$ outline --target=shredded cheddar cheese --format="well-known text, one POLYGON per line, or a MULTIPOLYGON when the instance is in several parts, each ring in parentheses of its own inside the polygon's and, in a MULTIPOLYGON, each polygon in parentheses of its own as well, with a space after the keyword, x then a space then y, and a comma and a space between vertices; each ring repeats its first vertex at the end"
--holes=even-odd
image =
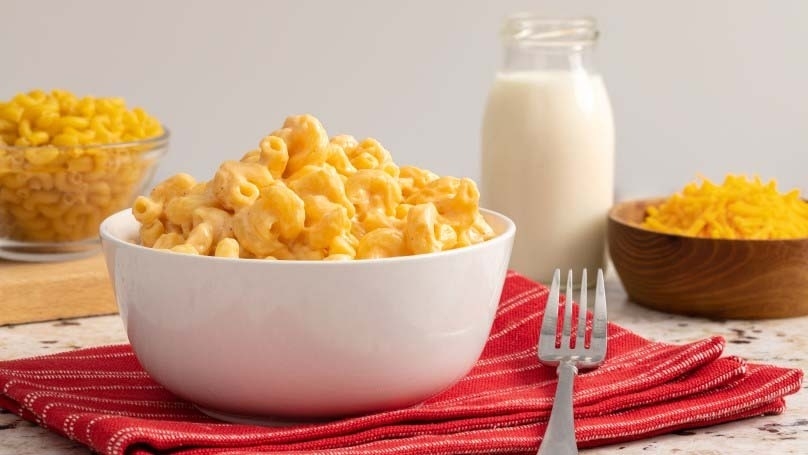
POLYGON ((705 178, 700 185, 693 183, 687 184, 680 193, 676 193, 659 205, 647 208, 643 227, 666 233, 695 237, 733 239, 787 239, 808 237, 808 203, 800 198, 799 191, 795 189, 783 194, 777 191, 775 180, 763 183, 758 176, 751 180, 745 176, 728 175, 720 186, 705 178))

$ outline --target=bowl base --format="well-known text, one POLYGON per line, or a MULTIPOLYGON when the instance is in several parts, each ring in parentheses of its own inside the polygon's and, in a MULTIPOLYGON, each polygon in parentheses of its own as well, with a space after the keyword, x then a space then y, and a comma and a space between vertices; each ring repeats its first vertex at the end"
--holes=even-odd
POLYGON ((309 424, 317 422, 327 422, 327 419, 299 419, 279 417, 246 415, 237 414, 214 410, 193 404, 196 409, 210 417, 227 422, 241 424, 275 427, 282 427, 293 426, 301 424, 309 424))
POLYGON ((4 239, 0 239, 0 259, 5 259, 14 261, 35 262, 49 262, 66 261, 79 259, 93 255, 99 252, 101 248, 100 239, 96 238, 92 238, 84 240, 71 242, 26 242, 4 239))

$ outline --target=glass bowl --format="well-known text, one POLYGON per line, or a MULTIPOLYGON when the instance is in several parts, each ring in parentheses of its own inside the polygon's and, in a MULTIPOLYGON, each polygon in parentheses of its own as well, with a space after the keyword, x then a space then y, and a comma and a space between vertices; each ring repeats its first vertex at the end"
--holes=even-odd
POLYGON ((166 128, 161 136, 131 142, 80 146, 39 146, 33 147, 0 145, 0 258, 25 261, 55 261, 75 259, 96 253, 100 250, 99 226, 106 217, 130 205, 150 181, 160 160, 168 150, 170 132, 166 128))

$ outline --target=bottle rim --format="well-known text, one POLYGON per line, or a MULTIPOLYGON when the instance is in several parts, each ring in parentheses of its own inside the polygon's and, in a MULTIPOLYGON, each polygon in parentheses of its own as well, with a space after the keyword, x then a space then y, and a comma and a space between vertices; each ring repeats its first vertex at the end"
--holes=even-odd
POLYGON ((555 17, 543 16, 535 13, 523 12, 508 16, 505 20, 501 32, 501 37, 505 43, 531 47, 580 47, 594 44, 599 36, 596 19, 588 16, 572 17, 555 17))

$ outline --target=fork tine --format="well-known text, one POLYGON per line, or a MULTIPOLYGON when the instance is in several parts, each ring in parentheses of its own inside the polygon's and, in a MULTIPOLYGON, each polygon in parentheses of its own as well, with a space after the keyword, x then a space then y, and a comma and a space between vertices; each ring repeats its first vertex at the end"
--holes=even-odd
POLYGON ((583 268, 580 296, 578 322, 575 335, 576 348, 571 348, 573 301, 573 271, 569 269, 566 287, 565 308, 560 334, 558 334, 558 314, 560 278, 560 269, 555 269, 541 330, 538 351, 538 357, 543 366, 555 366, 558 379, 551 414, 538 455, 569 454, 577 454, 573 413, 573 402, 574 380, 579 368, 595 368, 604 362, 607 341, 606 304, 603 271, 598 269, 592 334, 589 350, 584 343, 586 330, 587 296, 587 270, 583 268), (561 346, 556 348, 555 341, 561 335, 561 346))
POLYGON ((591 338, 591 348, 604 351, 596 354, 604 355, 605 351, 607 335, 607 313, 604 281, 602 269, 599 269, 598 272, 595 302, 593 320, 593 328, 591 338))
POLYGON ((541 328, 542 335, 551 336, 553 340, 552 345, 555 344, 555 339, 557 323, 559 299, 560 277, 560 269, 555 269, 546 305, 541 328))
POLYGON ((565 298, 564 317, 562 327, 562 333, 561 348, 570 348, 570 339, 572 322, 573 292, 573 271, 569 269, 566 285, 566 293, 565 298))
POLYGON ((580 349, 585 347, 586 320, 587 316, 587 270, 585 267, 582 272, 582 277, 580 287, 580 295, 578 305, 578 322, 577 327, 576 348, 580 349))

